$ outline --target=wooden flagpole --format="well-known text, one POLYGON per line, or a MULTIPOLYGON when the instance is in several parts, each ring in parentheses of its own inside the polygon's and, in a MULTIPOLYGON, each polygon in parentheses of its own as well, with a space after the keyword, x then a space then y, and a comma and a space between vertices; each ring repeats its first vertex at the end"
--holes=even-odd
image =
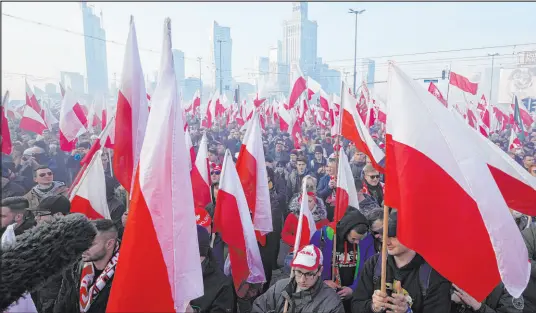
POLYGON ((382 264, 381 271, 381 292, 385 293, 386 291, 386 277, 387 255, 387 247, 386 242, 388 235, 388 227, 389 211, 389 207, 385 205, 384 204, 383 226, 382 244, 381 259, 381 266, 382 264))

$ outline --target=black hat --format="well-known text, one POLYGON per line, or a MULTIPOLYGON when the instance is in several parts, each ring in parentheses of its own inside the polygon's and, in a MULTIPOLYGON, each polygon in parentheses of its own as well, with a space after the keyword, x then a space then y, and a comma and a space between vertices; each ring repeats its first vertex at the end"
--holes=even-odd
POLYGON ((50 196, 43 199, 36 208, 32 208, 29 210, 36 211, 49 211, 53 214, 60 213, 66 215, 70 213, 71 204, 69 200, 65 196, 59 195, 53 195, 55 196, 50 196))
POLYGON ((388 237, 396 237, 397 235, 397 211, 393 211, 389 216, 388 227, 388 237))
POLYGON ((206 229, 203 226, 197 225, 197 233, 199 249, 200 256, 205 257, 207 258, 210 247, 210 235, 206 229))
POLYGON ((323 155, 323 151, 324 152, 322 147, 320 145, 316 145, 318 146, 315 146, 314 152, 317 153, 322 153, 323 155))

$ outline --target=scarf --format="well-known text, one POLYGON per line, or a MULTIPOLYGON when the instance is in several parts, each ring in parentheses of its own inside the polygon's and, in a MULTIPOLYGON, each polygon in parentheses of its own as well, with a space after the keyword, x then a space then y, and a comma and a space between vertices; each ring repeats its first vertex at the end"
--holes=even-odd
POLYGON ((43 189, 39 188, 39 185, 36 186, 32 188, 32 192, 35 193, 38 198, 41 199, 51 195, 54 195, 56 191, 60 188, 65 186, 66 185, 62 182, 57 181, 53 181, 50 187, 45 189, 43 189))
POLYGON ((88 311, 91 305, 95 300, 100 292, 106 285, 109 280, 113 277, 119 254, 119 249, 116 249, 116 251, 100 275, 99 275, 95 281, 95 269, 92 261, 84 263, 81 274, 80 291, 80 296, 79 300, 80 308, 80 312, 84 313, 88 311))

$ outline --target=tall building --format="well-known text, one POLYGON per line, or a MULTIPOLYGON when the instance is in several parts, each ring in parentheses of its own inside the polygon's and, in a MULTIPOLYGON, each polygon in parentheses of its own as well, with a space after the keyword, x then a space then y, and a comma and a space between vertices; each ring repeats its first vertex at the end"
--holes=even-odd
POLYGON ((329 68, 328 64, 324 63, 323 62, 322 58, 317 58, 315 69, 315 77, 318 83, 320 83, 324 91, 329 94, 332 93, 336 94, 340 94, 341 82, 341 75, 340 71, 333 69, 329 68))
POLYGON ((186 103, 192 100, 195 93, 198 89, 201 93, 202 91, 202 82, 199 78, 195 77, 189 77, 184 80, 184 84, 183 99, 186 103))
MULTIPOLYGON (((374 86, 375 76, 375 61, 371 59, 364 59, 363 62, 364 73, 363 77, 364 77, 367 84, 368 88, 372 88, 374 86)), ((358 84, 359 86, 359 81, 358 84)))
POLYGON ((297 63, 304 75, 308 75, 314 77, 315 65, 317 58, 317 30, 318 26, 316 21, 310 21, 308 18, 308 2, 292 2, 292 18, 283 22, 283 29, 282 58, 285 64, 292 66, 297 63))
POLYGON ((61 71, 60 74, 61 82, 65 89, 66 88, 70 88, 76 95, 81 96, 85 94, 85 87, 84 76, 79 73, 75 72, 67 72, 61 71))
POLYGON ((211 60, 214 65, 214 76, 213 85, 215 89, 220 89, 223 94, 223 92, 231 94, 232 90, 232 41, 229 27, 220 26, 216 21, 214 21, 210 36, 211 60))
POLYGON ((177 89, 179 92, 184 89, 185 73, 185 63, 184 52, 180 50, 174 49, 172 51, 173 56, 174 68, 176 76, 177 84, 177 89))
POLYGON ((269 56, 269 79, 273 87, 273 91, 283 92, 282 87, 288 86, 288 66, 283 59, 283 55, 282 42, 277 40, 277 44, 270 49, 269 56))
POLYGON ((94 7, 88 6, 86 2, 81 2, 81 6, 83 18, 83 27, 84 33, 86 65, 87 77, 88 95, 95 97, 98 95, 108 95, 108 80, 107 63, 106 40, 106 36, 105 31, 102 26, 102 11, 99 17, 94 12, 94 7))
POLYGON ((268 57, 256 57, 255 60, 255 67, 257 84, 265 86, 268 84, 269 80, 270 65, 268 57))

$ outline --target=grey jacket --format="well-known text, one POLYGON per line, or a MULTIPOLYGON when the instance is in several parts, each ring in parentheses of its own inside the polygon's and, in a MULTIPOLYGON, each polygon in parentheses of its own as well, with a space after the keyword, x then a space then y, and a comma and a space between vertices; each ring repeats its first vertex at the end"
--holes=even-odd
POLYGON ((293 294, 292 290, 296 290, 296 284, 294 279, 287 278, 280 280, 272 286, 267 292, 263 294, 254 301, 251 313, 281 313, 284 311, 285 301, 289 300, 288 313, 306 313, 313 312, 336 313, 344 313, 344 308, 340 298, 335 291, 329 287, 320 279, 317 282, 311 289, 293 294))

